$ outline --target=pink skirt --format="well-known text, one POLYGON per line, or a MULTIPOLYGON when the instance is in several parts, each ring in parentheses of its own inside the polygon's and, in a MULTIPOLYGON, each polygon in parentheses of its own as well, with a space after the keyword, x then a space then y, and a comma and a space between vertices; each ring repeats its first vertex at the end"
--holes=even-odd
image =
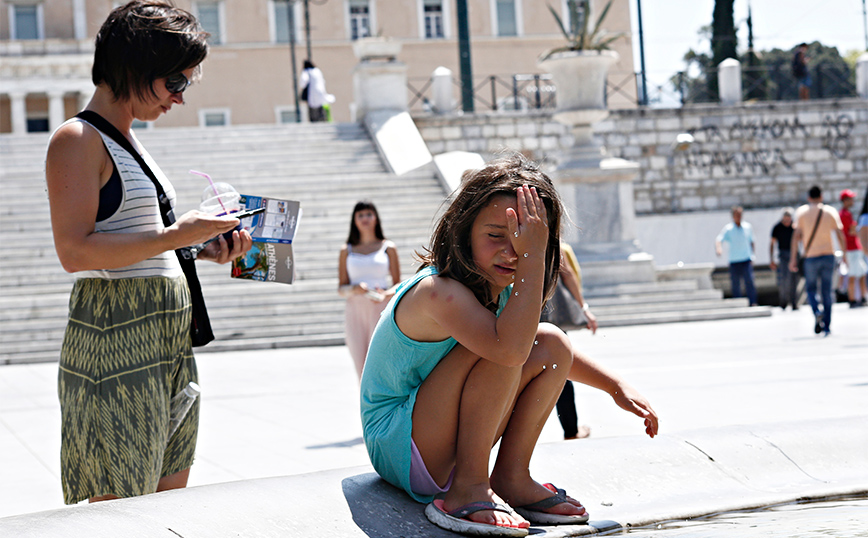
POLYGON ((345 315, 345 340, 359 377, 361 376, 371 337, 382 312, 387 305, 389 301, 374 302, 364 294, 350 296, 347 300, 345 315))

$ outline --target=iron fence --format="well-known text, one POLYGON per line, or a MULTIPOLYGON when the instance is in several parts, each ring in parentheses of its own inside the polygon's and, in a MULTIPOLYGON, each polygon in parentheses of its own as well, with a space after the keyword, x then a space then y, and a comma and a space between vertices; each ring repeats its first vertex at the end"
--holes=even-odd
MULTIPOLYGON (((770 66, 742 66, 742 97, 744 101, 778 101, 795 100, 799 98, 798 83, 791 74, 789 65, 778 64, 770 66)), ((857 97, 857 92, 853 74, 851 70, 844 68, 829 67, 818 64, 810 72, 810 98, 826 98, 857 97)), ((677 73, 670 82, 680 96, 680 104, 712 102, 717 102, 717 96, 710 90, 710 84, 717 76, 716 70, 710 70, 696 78, 690 78, 683 72, 677 73)))
MULTIPOLYGON (((511 75, 489 75, 473 77, 474 110, 480 112, 546 110, 555 109, 557 92, 550 74, 515 74, 511 75)), ((649 103, 642 103, 641 73, 630 73, 619 80, 607 79, 606 100, 618 95, 637 105, 670 108, 692 103, 706 103, 718 101, 709 88, 709 77, 717 77, 715 70, 694 78, 683 72, 678 72, 665 82, 653 82, 647 79, 649 103), (638 90, 634 95, 633 88, 638 90)), ((744 101, 781 101, 798 99, 798 82, 791 76, 788 65, 779 65, 742 68, 742 89, 744 101)), ((811 98, 857 97, 853 73, 849 69, 831 68, 818 65, 812 69, 811 98)), ((409 105, 411 112, 437 113, 431 93, 433 78, 417 77, 408 79, 409 105)), ((460 95, 460 80, 452 76, 455 97, 460 95)), ((452 109, 460 109, 460 102, 455 102, 452 109)))
MULTIPOLYGON (((549 74, 515 74, 511 75, 488 75, 473 78, 473 88, 474 109, 478 111, 524 111, 536 109, 550 109, 555 107, 556 91, 549 74)), ((436 112, 431 90, 433 78, 408 78, 408 89, 410 93, 409 105, 411 112, 436 112)), ((460 80, 452 76, 452 84, 457 90, 454 95, 460 95, 460 80)), ((459 104, 454 104, 452 108, 460 108, 459 104)))

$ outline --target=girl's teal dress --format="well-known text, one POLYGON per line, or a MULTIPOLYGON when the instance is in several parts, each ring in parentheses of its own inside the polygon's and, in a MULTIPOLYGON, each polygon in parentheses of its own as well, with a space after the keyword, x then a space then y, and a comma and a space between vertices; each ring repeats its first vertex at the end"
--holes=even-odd
MULTIPOLYGON (((452 337, 436 342, 421 342, 410 339, 399 330, 394 318, 395 308, 405 293, 425 277, 438 274, 434 267, 427 267, 399 285, 393 298, 382 314, 372 337, 361 381, 361 413, 364 440, 372 463, 375 469, 385 480, 404 490, 419 502, 430 502, 434 497, 415 494, 410 487, 410 476, 412 415, 418 390, 422 383, 440 361, 458 342, 452 337)), ((499 296, 497 314, 499 315, 506 303, 512 288, 508 286, 499 296)))

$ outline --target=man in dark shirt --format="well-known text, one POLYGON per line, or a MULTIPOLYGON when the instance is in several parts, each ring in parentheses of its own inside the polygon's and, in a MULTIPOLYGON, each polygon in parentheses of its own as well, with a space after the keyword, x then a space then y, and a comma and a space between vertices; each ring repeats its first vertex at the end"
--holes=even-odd
POLYGON ((793 74, 797 81, 799 97, 802 100, 808 100, 810 97, 810 92, 811 80, 808 68, 808 58, 806 54, 808 50, 808 43, 801 43, 796 49, 793 60, 793 74))
POLYGON ((799 279, 798 273, 790 271, 789 266, 793 229, 792 222, 793 208, 787 206, 783 211, 781 220, 775 225, 771 233, 770 254, 770 268, 777 271, 776 275, 779 295, 779 304, 783 310, 789 303, 793 310, 798 310, 797 286, 799 279), (774 250, 777 243, 778 249, 778 263, 775 262, 774 250))

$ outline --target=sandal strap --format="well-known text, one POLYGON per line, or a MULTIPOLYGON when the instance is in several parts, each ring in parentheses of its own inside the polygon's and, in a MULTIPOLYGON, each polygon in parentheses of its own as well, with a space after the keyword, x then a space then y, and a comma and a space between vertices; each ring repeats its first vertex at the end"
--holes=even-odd
POLYGON ((557 505, 567 501, 567 495, 564 489, 558 488, 552 484, 545 484, 546 489, 553 489, 556 493, 552 496, 533 503, 519 507, 525 510, 540 511, 544 511, 557 505))
POLYGON ((496 511, 512 514, 515 513, 510 506, 498 503, 480 501, 467 504, 447 513, 448 515, 462 519, 474 513, 487 510, 496 511))

